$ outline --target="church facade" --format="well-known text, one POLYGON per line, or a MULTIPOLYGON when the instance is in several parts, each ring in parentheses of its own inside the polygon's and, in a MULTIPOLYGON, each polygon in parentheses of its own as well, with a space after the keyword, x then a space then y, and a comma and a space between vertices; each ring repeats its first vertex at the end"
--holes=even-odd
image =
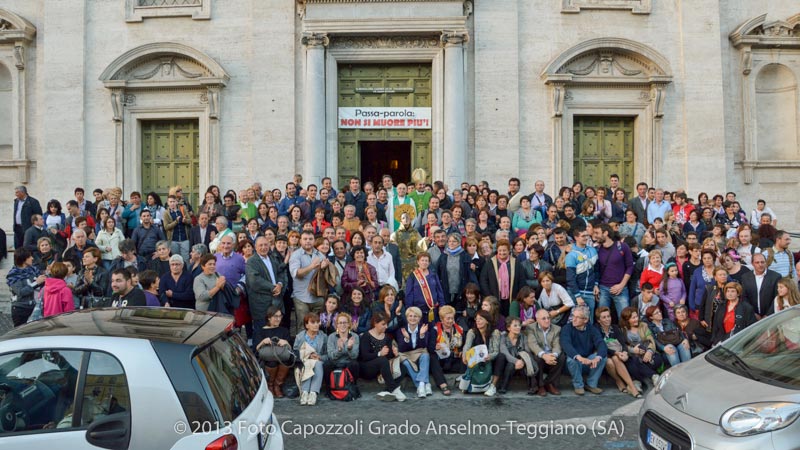
POLYGON ((297 172, 309 183, 329 175, 339 187, 353 176, 374 180, 385 172, 405 181, 417 167, 452 187, 464 180, 485 180, 504 189, 508 177, 521 177, 523 191, 532 191, 534 179, 544 179, 549 193, 580 179, 585 185, 603 185, 613 173, 629 191, 639 181, 668 189, 685 188, 690 197, 733 191, 749 211, 760 197, 777 213, 780 227, 797 230, 796 195, 800 178, 800 97, 800 6, 783 0, 418 0, 78 0, 74 1, 0 0, 0 191, 8 193, 0 202, 3 217, 11 217, 13 187, 22 183, 44 204, 49 198, 69 199, 75 186, 91 189, 121 186, 126 195, 132 191, 164 193, 178 183, 196 199, 210 183, 237 190, 259 180, 267 188, 280 187, 297 172))

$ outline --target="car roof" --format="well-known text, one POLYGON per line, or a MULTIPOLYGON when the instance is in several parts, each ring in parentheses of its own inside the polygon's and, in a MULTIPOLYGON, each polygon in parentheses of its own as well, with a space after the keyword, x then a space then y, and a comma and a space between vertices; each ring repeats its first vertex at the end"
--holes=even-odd
POLYGON ((125 307, 78 310, 45 318, 16 328, 1 336, 0 341, 26 337, 57 336, 100 336, 142 339, 199 346, 206 343, 225 331, 233 323, 233 317, 195 310, 176 308, 125 307))

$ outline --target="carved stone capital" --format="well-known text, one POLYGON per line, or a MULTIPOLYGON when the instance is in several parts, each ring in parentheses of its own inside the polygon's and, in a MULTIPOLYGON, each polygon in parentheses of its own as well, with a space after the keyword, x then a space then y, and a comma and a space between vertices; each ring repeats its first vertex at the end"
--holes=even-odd
POLYGON ((653 103, 653 113, 655 118, 660 119, 663 117, 664 113, 665 87, 660 85, 654 85, 651 89, 651 95, 653 103))
POLYGON ((745 46, 742 51, 742 57, 743 75, 747 76, 751 73, 752 67, 752 51, 750 46, 745 46))
POLYGON ((440 41, 444 46, 449 47, 453 47, 462 46, 469 42, 469 36, 468 32, 464 31, 444 31, 441 36, 440 41))
MULTIPOLYGON (((219 101, 220 89, 218 86, 209 86, 206 93, 206 99, 209 106, 209 118, 214 119, 219 119, 220 113, 219 101)), ((202 96, 201 99, 202 102, 202 96)))
POLYGON ((120 122, 123 120, 124 100, 124 91, 119 89, 115 89, 111 91, 110 98, 112 107, 113 115, 113 120, 116 122, 120 122))
POLYGON ((310 48, 319 47, 326 47, 330 44, 330 39, 326 33, 308 33, 303 36, 301 41, 303 45, 310 48))
POLYGON ((553 117, 561 117, 563 113, 564 104, 566 96, 566 85, 563 83, 552 83, 552 99, 553 117))

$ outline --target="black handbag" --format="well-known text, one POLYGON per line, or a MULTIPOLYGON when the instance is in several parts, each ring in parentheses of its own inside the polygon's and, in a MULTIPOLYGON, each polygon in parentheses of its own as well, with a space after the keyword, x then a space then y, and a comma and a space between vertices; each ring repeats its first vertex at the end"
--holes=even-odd
POLYGON ((668 331, 657 332, 655 336, 656 340, 663 345, 671 345, 676 346, 680 344, 683 340, 682 332, 678 329, 666 330, 668 331))
POLYGON ((288 345, 281 346, 277 345, 278 339, 276 338, 272 338, 272 344, 262 346, 258 351, 259 359, 266 362, 271 362, 278 363, 285 366, 294 367, 296 360, 296 356, 290 346, 288 345))

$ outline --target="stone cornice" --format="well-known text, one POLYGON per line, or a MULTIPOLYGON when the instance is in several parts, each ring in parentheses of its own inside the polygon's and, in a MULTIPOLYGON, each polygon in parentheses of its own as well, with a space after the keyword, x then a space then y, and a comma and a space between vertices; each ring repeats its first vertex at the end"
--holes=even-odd
POLYGON ((353 34, 351 35, 366 34, 396 35, 441 33, 442 30, 461 31, 467 31, 467 16, 457 16, 455 17, 441 17, 366 19, 305 19, 302 24, 304 33, 353 34))
POLYGON ((766 22, 767 14, 763 14, 746 21, 730 34, 729 38, 733 46, 738 49, 745 48, 800 48, 800 14, 795 15, 784 21, 776 21, 766 22))
POLYGON ((463 3, 465 0, 298 0, 298 3, 305 4, 334 4, 357 3, 422 3, 445 2, 450 2, 454 3, 459 2, 463 3))
POLYGON ((23 42, 32 42, 36 33, 36 29, 34 25, 20 16, 6 9, 0 8, 0 44, 10 44, 19 45, 23 42))

